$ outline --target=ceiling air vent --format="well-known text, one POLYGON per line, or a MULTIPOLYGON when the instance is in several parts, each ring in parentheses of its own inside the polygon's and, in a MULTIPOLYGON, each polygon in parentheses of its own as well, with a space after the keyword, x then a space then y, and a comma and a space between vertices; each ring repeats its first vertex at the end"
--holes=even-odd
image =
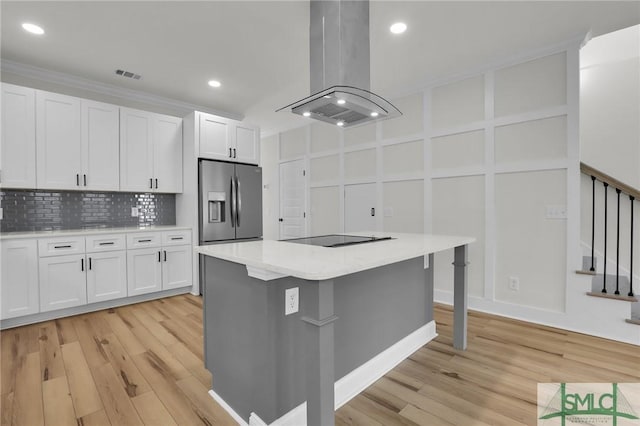
POLYGON ((120 69, 119 69, 114 72, 118 75, 127 78, 131 78, 137 80, 141 79, 141 76, 132 72, 127 71, 120 69))

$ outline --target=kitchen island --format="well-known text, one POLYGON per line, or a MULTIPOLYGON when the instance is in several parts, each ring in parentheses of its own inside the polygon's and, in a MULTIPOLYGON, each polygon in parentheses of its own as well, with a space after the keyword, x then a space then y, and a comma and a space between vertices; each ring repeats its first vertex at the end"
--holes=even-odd
POLYGON ((267 240, 195 247, 198 253, 205 255, 204 307, 205 365, 213 377, 211 394, 240 424, 317 425, 334 425, 334 411, 404 359, 436 336, 433 315, 433 253, 454 249, 454 346, 460 350, 466 347, 466 283, 467 245, 475 240, 467 237, 390 233, 358 233, 354 235, 393 238, 363 244, 328 247, 267 240), (290 289, 299 291, 299 310, 285 315, 285 309, 295 311, 296 299, 290 289))

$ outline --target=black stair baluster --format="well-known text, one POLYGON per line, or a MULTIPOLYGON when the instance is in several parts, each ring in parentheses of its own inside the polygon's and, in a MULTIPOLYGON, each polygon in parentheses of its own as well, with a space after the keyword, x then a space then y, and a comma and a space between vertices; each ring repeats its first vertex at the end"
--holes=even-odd
POLYGON ((591 176, 592 182, 592 235, 591 266, 590 271, 595 272, 595 268, 594 264, 595 260, 595 184, 596 180, 595 176, 591 176))
POLYGON ((629 276, 630 284, 630 289, 628 294, 629 298, 634 296, 633 291, 633 261, 634 257, 633 253, 634 221, 634 202, 635 198, 632 196, 630 196, 631 208, 631 218, 630 247, 630 251, 631 255, 630 260, 630 278, 629 276))
POLYGON ((604 189, 604 248, 603 271, 603 284, 602 293, 607 293, 606 286, 607 261, 607 236, 608 214, 607 195, 608 183, 604 182, 603 181, 604 189))
POLYGON ((621 190, 616 188, 617 198, 617 223, 616 246, 616 289, 614 293, 616 295, 620 295, 619 288, 619 265, 620 261, 619 257, 620 247, 620 200, 621 190))

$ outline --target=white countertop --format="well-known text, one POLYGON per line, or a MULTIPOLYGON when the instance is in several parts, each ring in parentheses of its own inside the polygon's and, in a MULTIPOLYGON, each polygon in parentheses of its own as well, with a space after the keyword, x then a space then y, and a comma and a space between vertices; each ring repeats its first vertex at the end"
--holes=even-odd
POLYGON ((250 271, 254 268, 276 274, 273 278, 280 276, 292 276, 309 280, 324 280, 387 265, 468 244, 475 241, 474 237, 433 235, 401 233, 360 232, 347 234, 364 236, 391 237, 395 239, 340 247, 326 247, 307 245, 282 241, 268 240, 230 243, 195 247, 195 251, 204 255, 246 265, 251 276, 259 277, 250 271))
POLYGON ((127 233, 138 232, 160 231, 175 230, 187 230, 192 228, 188 227, 171 225, 165 225, 163 226, 127 227, 91 228, 85 229, 62 230, 44 231, 12 232, 4 233, 0 234, 0 240, 30 238, 42 238, 64 236, 81 236, 101 234, 127 233))

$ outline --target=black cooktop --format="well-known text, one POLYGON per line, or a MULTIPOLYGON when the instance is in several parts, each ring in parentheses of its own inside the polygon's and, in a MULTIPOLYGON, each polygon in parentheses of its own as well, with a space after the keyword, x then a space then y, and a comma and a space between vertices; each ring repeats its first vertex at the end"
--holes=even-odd
POLYGON ((319 236, 281 240, 288 242, 302 244, 329 247, 339 247, 358 244, 381 241, 393 239, 389 237, 357 236, 334 234, 319 236))

